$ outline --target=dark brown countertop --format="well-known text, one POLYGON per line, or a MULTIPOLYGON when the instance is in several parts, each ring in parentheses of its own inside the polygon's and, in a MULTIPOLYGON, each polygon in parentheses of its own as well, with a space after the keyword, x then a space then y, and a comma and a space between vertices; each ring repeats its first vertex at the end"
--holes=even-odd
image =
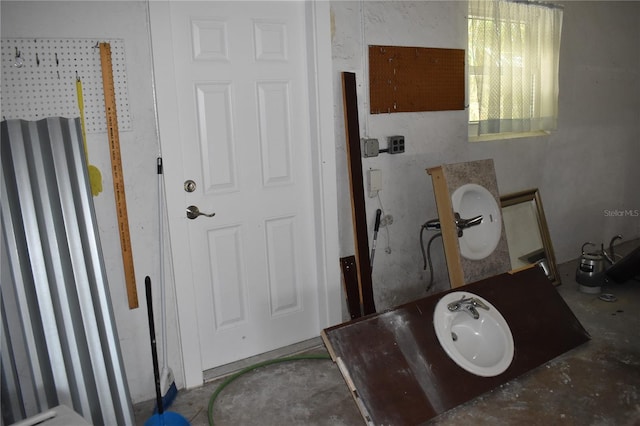
POLYGON ((514 274, 506 273, 408 303, 387 311, 371 315, 323 330, 323 338, 335 361, 339 358, 355 389, 354 395, 373 425, 415 425, 423 423, 443 412, 480 395, 588 341, 590 337, 540 268, 531 268, 514 274), (494 377, 480 377, 466 371, 449 358, 440 345, 433 327, 433 312, 439 299, 450 291, 469 291, 485 298, 497 308, 509 324, 513 336, 515 352, 512 363, 504 373, 494 377))

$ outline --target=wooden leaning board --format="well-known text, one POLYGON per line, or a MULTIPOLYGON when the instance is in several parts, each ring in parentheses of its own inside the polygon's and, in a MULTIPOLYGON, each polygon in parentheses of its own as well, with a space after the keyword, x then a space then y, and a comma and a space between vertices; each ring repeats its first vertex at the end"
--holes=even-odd
POLYGON ((362 307, 360 301, 360 292, 359 290, 355 256, 351 255, 340 259, 344 288, 346 294, 347 308, 351 319, 362 317, 362 307))
POLYGON ((588 341, 590 337, 540 268, 534 267, 515 273, 506 273, 408 303, 391 310, 361 318, 323 330, 322 337, 331 357, 337 364, 367 424, 378 425, 417 425, 505 383, 588 341), (467 291, 486 298, 496 307, 508 322, 514 339, 514 358, 508 369, 496 377, 480 377, 466 371, 453 362, 440 346, 433 327, 433 313, 438 300, 449 291, 467 291))
POLYGON ((354 73, 343 72, 342 76, 344 111, 347 153, 348 159, 353 224, 355 241, 355 262, 361 311, 365 315, 375 313, 370 258, 368 242, 368 233, 364 193, 364 189, 361 154, 357 99, 356 78, 354 73))

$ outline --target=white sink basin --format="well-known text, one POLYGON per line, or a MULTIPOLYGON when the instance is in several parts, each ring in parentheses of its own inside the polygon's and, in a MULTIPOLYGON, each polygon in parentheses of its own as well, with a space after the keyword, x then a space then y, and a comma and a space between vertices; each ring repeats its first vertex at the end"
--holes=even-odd
POLYGON ((475 184, 464 184, 452 193, 452 203, 453 211, 458 213, 462 219, 469 219, 482 214, 482 223, 470 227, 463 230, 463 236, 458 239, 461 255, 466 258, 473 260, 480 260, 490 255, 496 248, 501 236, 501 210, 495 198, 485 187, 475 184))
POLYGON ((495 307, 485 299, 472 293, 461 291, 447 293, 439 300, 434 311, 434 328, 440 344, 450 358, 465 370, 479 376, 488 377, 496 376, 504 372, 511 364, 514 354, 514 345, 511 331, 505 319, 495 307), (463 308, 453 311, 448 308, 450 304, 469 298, 473 298, 486 306, 488 310, 481 307, 474 308, 470 311, 463 308), (472 310, 478 313, 478 318, 474 319, 472 310))

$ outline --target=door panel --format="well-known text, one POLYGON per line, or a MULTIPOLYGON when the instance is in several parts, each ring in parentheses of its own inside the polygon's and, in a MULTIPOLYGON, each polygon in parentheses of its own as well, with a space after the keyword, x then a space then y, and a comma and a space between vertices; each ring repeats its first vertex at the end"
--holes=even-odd
POLYGON ((248 310, 246 297, 247 291, 244 271, 245 267, 242 257, 240 227, 235 226, 215 229, 208 232, 209 261, 211 281, 211 295, 206 286, 199 291, 208 298, 202 299, 205 303, 201 309, 205 312, 209 309, 215 314, 215 318, 208 320, 204 324, 212 324, 215 330, 224 329, 247 321, 247 314, 248 310))
POLYGON ((289 90, 287 82, 257 82, 259 129, 259 135, 261 150, 263 178, 263 183, 265 187, 283 184, 293 184, 291 156, 290 115, 291 110, 289 104, 289 90))
POLYGON ((237 168, 233 135, 233 126, 231 114, 232 109, 231 98, 231 87, 230 83, 202 84, 195 83, 199 130, 199 147, 201 151, 204 191, 208 193, 237 190, 237 179, 236 172, 237 168))

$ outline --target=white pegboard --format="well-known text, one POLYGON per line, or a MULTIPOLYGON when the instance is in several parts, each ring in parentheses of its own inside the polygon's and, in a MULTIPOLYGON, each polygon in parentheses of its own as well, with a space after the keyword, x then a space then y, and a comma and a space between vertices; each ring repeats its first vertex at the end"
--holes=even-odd
POLYGON ((131 130, 131 119, 128 98, 128 89, 126 73, 124 41, 120 39, 19 39, 2 39, 1 53, 2 67, 2 80, 1 105, 3 118, 34 120, 52 116, 79 117, 79 112, 76 88, 76 76, 81 79, 83 92, 86 132, 91 133, 106 132, 106 124, 99 43, 106 42, 110 44, 118 121, 118 129, 124 131, 131 130))

